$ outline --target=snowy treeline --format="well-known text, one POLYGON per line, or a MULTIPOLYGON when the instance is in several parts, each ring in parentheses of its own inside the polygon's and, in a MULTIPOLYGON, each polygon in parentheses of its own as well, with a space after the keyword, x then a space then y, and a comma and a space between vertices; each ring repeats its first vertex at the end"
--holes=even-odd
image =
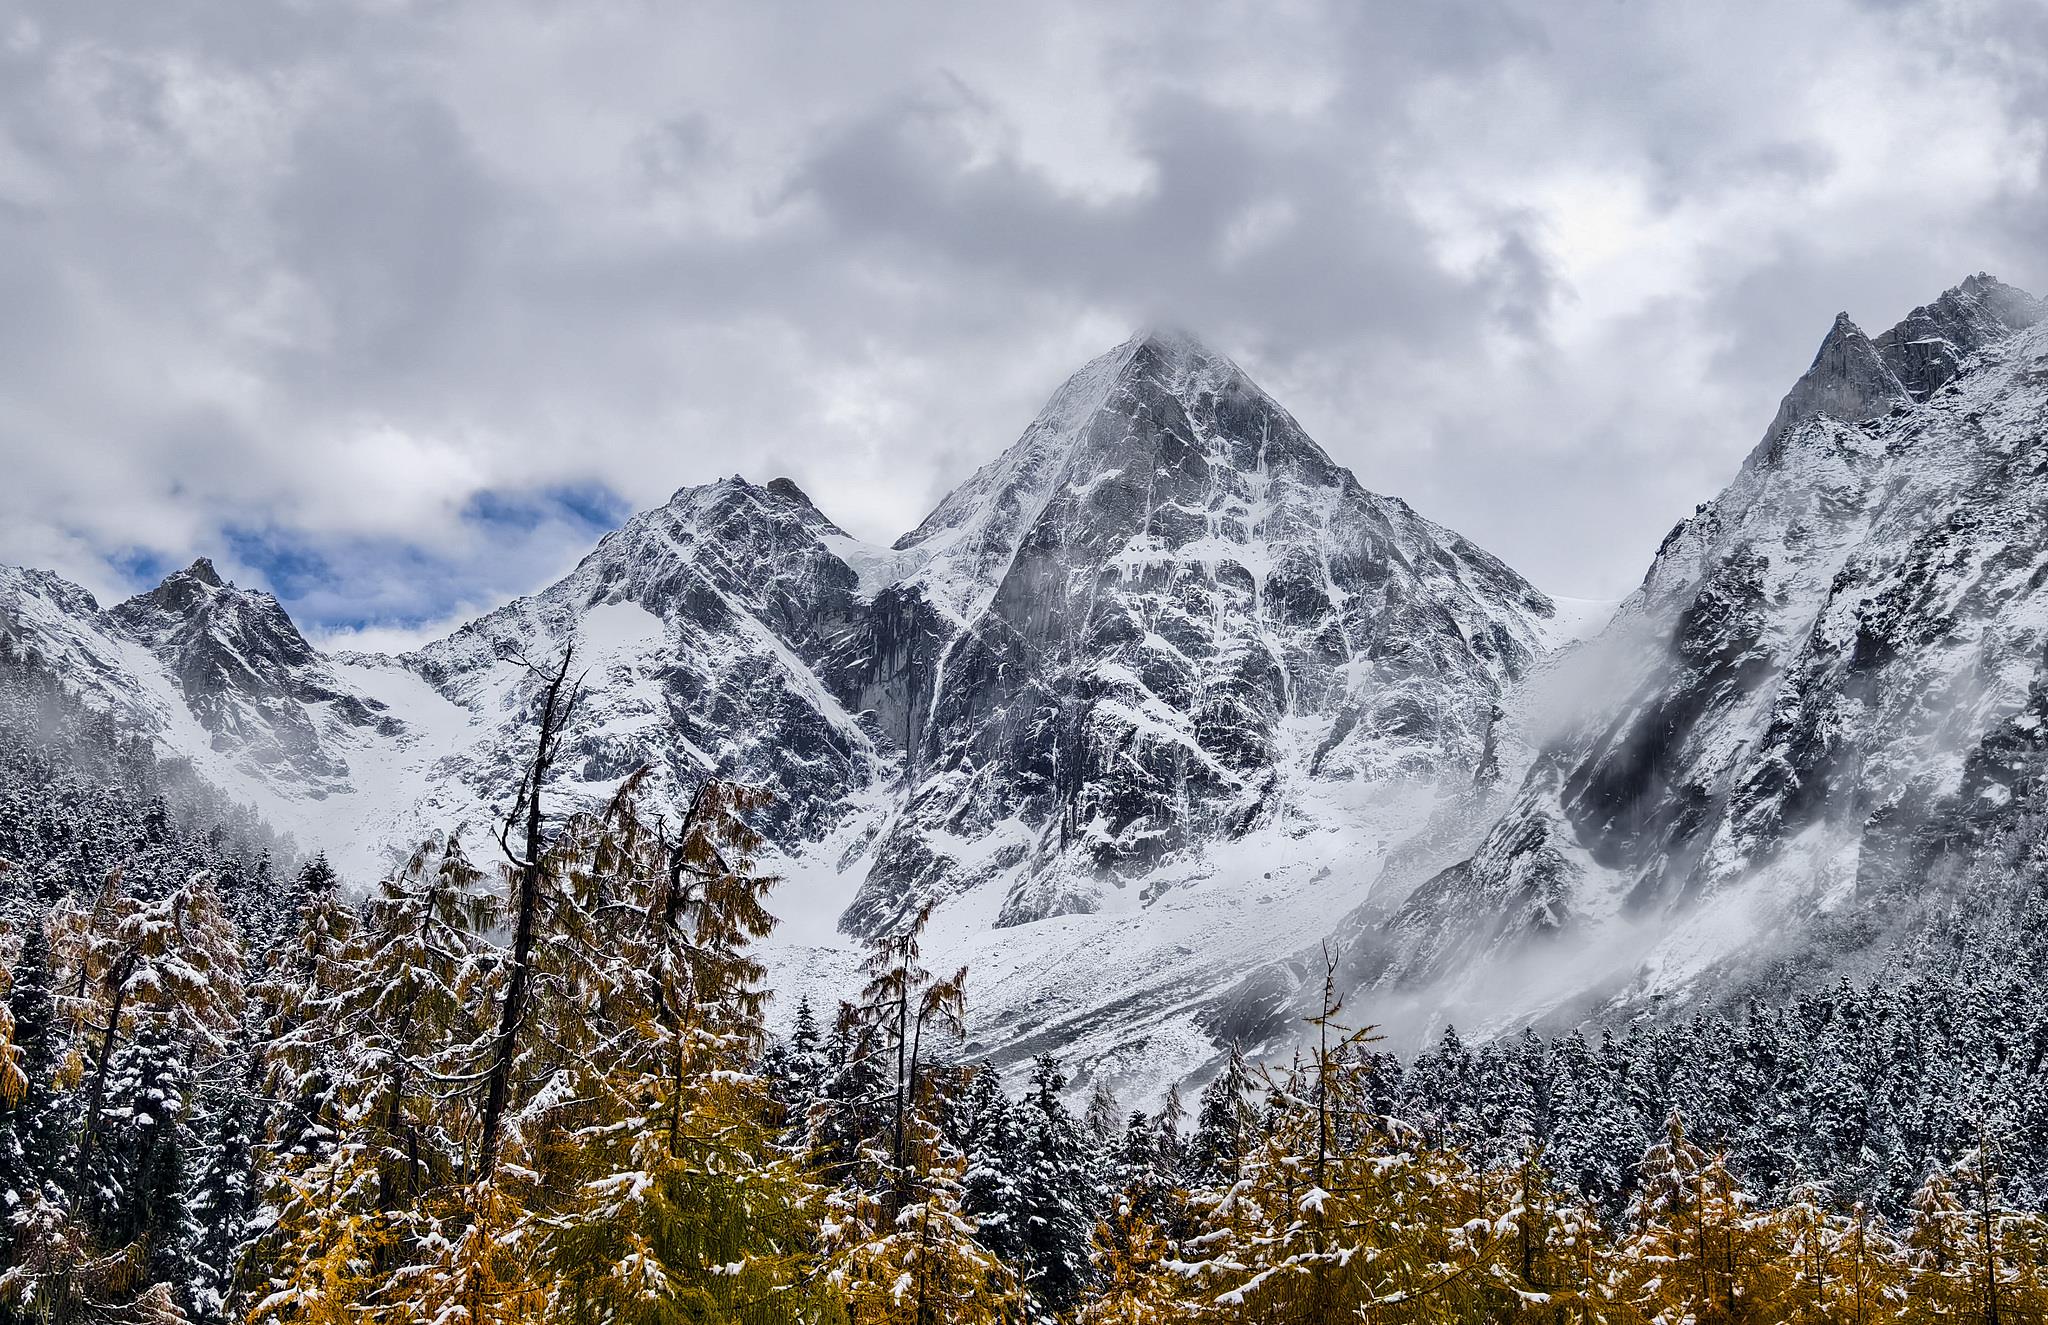
MULTIPOLYGON (((0 657, 0 756, 6 781, 6 1017, 0 1017, 0 1318, 9 1321, 766 1321, 869 1322, 2029 1320, 2048 1312, 2048 1131, 2043 1128, 2042 904, 2034 897, 2048 840, 2036 825, 1994 846, 1906 974, 1723 1019, 1441 1048, 1404 1067, 1329 1007, 1292 1062, 1256 1069, 1234 1054, 1188 1101, 1131 1113, 1100 1089, 1077 1114, 1059 1063, 1042 1057, 1020 1095, 958 1053, 972 973, 927 968, 918 918, 870 942, 865 989, 828 1015, 803 1006, 788 1038, 766 1036, 755 942, 772 928, 772 882, 755 869, 757 792, 712 780, 677 820, 648 808, 632 778, 603 809, 556 815, 535 794, 561 728, 544 717, 516 812, 496 839, 435 836, 358 903, 320 859, 277 870, 286 848, 180 771, 112 739, 30 664, 0 657)), ((561 668, 543 714, 575 703, 561 668)))

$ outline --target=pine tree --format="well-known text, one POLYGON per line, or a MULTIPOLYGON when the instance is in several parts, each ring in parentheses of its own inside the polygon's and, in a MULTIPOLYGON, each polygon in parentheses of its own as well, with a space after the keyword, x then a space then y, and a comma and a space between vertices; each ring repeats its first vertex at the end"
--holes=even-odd
POLYGON ((1160 1325, 1182 1317, 1178 1293, 1182 1283, 1170 1268, 1171 1248, 1161 1228, 1127 1189, 1097 1224, 1092 1236, 1091 1264, 1096 1287, 1076 1317, 1082 1325, 1160 1325))
POLYGON ((869 1139, 886 1130, 891 1095, 881 1043, 882 1033, 876 1026, 863 1023, 843 1010, 820 1048, 824 1064, 823 1083, 805 1118, 804 1135, 812 1168, 830 1186, 849 1180, 869 1139))
POLYGON ((1557 1041, 1550 1056, 1551 1124, 1546 1156, 1559 1174, 1585 1200, 1608 1216, 1620 1215, 1634 1178, 1634 1167, 1645 1147, 1633 1110, 1627 1106, 1616 1073, 1618 1056, 1609 1040, 1603 1052, 1596 1053, 1577 1030, 1557 1041))
POLYGON ((1195 1319, 1220 1322, 1252 1319, 1284 1325, 1352 1318, 1387 1320, 1486 1318, 1503 1296, 1496 1271, 1508 1224, 1487 1208, 1487 1191, 1478 1174, 1451 1152, 1429 1144, 1418 1130, 1377 1113, 1372 1106, 1371 1027, 1348 1031, 1338 1024, 1334 958, 1327 954, 1324 1002, 1305 1061, 1271 1083, 1270 1125, 1262 1142, 1243 1157, 1238 1178, 1209 1200, 1187 1272, 1204 1295, 1195 1303, 1195 1319))
MULTIPOLYGON (((239 1020, 243 992, 240 938, 224 913, 211 876, 199 873, 165 898, 145 904, 121 893, 115 878, 87 924, 72 932, 60 959, 61 967, 81 992, 67 1002, 84 1035, 80 1050, 86 1093, 68 1192, 71 1207, 94 1221, 112 1214, 107 1205, 119 1200, 118 1190, 99 1185, 112 1177, 96 1164, 117 1050, 142 1046, 166 1056, 220 1057, 231 1047, 226 1037, 239 1020)), ((139 1063, 131 1080, 156 1089, 155 1069, 139 1063)))
POLYGON ((1930 1319, 1954 1319, 2000 1325, 2048 1319, 2048 1231, 2039 1215, 2014 1210, 2003 1204, 1997 1172, 1983 1149, 1972 1149, 1948 1169, 1931 1171, 1914 1198, 1912 1221, 1907 1243, 1912 1269, 1911 1295, 1915 1315, 1930 1319))
POLYGON ((800 996, 788 1037, 775 1040, 764 1057, 761 1068, 768 1081, 781 1123, 790 1130, 799 1150, 809 1150, 812 1110, 825 1091, 830 1066, 825 1049, 825 1038, 807 994, 800 996))
POLYGON ((1092 1145, 1105 1152, 1115 1151, 1123 1141, 1124 1118, 1115 1094, 1106 1081, 1098 1081, 1092 1089, 1082 1122, 1092 1145))
POLYGON ((892 1145, 872 1144, 852 1180, 827 1197, 824 1233, 830 1254, 829 1275, 856 1325, 979 1325, 1008 1320, 1021 1294, 1012 1271, 976 1239, 977 1223, 960 1208, 960 1160, 939 1152, 936 1129, 922 1115, 912 1115, 902 1161, 892 1145))
POLYGON ((1063 1318, 1077 1308, 1091 1278, 1090 1251, 1092 1233, 1102 1207, 1100 1177, 1082 1131, 1060 1098, 1067 1081, 1053 1057, 1044 1055, 1035 1060, 1030 1089, 1020 1112, 1022 1127, 1013 1163, 1017 1174, 1010 1223, 1018 1230, 1021 1256, 1015 1265, 1042 1318, 1063 1318))
POLYGON ((1652 1321, 1695 1321, 1702 1325, 1735 1325, 1739 1322, 1774 1323, 1784 1319, 1790 1258, 1778 1242, 1772 1221, 1750 1201, 1719 1156, 1710 1155, 1688 1139, 1682 1117, 1675 1110, 1668 1120, 1666 1139, 1648 1150, 1642 1159, 1640 1184, 1629 1218, 1630 1231, 1620 1250, 1622 1280, 1614 1294, 1652 1321))
POLYGON ((1808 1183, 1797 1186, 1784 1203, 1767 1212, 1787 1262, 1789 1279, 1782 1307, 1786 1321, 1868 1325, 1895 1319, 1906 1298, 1906 1266, 1904 1253, 1883 1222, 1859 1205, 1840 1213, 1825 1186, 1808 1183))
POLYGON ((16 1237, 27 1253, 0 1280, 0 1298, 31 1316, 121 1312, 144 1315, 177 1309, 170 1292, 171 1254, 190 1237, 186 1184, 191 1131, 185 1117, 195 1074, 221 1058, 242 1011, 242 954, 211 875, 201 872, 156 901, 139 901, 125 892, 118 874, 108 876, 91 908, 66 907, 51 917, 54 986, 69 992, 55 1002, 75 1027, 72 1048, 58 1082, 80 1082, 79 1121, 60 1175, 15 1217, 16 1237))
POLYGON ((58 1166, 64 1128, 53 1093, 60 1044, 48 945, 39 916, 26 922, 9 978, 5 1079, 0 1081, 0 1208, 16 1212, 51 1190, 58 1166))
POLYGON ((940 980, 921 965, 920 939, 931 912, 927 905, 903 931, 872 940, 866 968, 870 977, 859 1002, 842 1008, 840 1036, 852 1063, 864 1063, 861 1074, 879 1085, 882 1106, 873 1114, 874 1130, 860 1140, 844 1178, 828 1198, 824 1229, 832 1280, 858 1325, 965 1325, 1006 1319, 1020 1292, 1013 1272, 977 1238, 978 1221, 962 1207, 963 1157, 948 1150, 940 1123, 950 1110, 929 1063, 927 1037, 963 1033, 966 970, 940 980))
POLYGON ((1079 1318, 1090 1325, 1149 1325, 1178 1317, 1181 1278, 1173 1269, 1174 1240, 1192 1230, 1191 1198, 1181 1179, 1184 1156, 1179 1131, 1183 1113, 1177 1089, 1172 1087, 1157 1117, 1133 1110, 1124 1126, 1122 1147, 1108 1167, 1116 1194, 1094 1228, 1090 1255, 1095 1287, 1079 1318))
POLYGON ((762 969, 747 949, 773 926, 762 899, 775 881, 753 867, 761 841, 743 817, 764 804, 758 794, 730 783, 704 782, 673 841, 640 819, 630 781, 604 817, 582 825, 588 847, 568 870, 588 914, 600 917, 599 941, 617 962, 605 975, 598 1006, 616 1033, 602 1040, 578 1094, 599 1102, 549 1165, 581 1183, 570 1208, 552 1213, 546 1256, 552 1318, 569 1321, 818 1320, 834 1309, 815 1281, 810 1229, 819 1196, 779 1141, 775 1106, 754 1063, 761 1042, 762 969))
POLYGON ((412 1287, 393 1282, 402 1271, 417 1271, 422 1244, 445 1245, 444 1219, 460 1224, 465 1199, 458 1190, 475 1115, 459 1092, 442 1083, 459 1078, 463 1052, 483 1033, 480 1014, 492 975, 492 950, 484 936, 493 913, 482 875, 453 836, 430 838, 382 883, 343 954, 318 966, 320 986, 306 1004, 307 1020, 272 1045, 274 1075, 302 1081, 335 1054, 330 1136, 310 1145, 312 1130, 287 1110, 283 1134, 271 1147, 279 1191, 272 1197, 275 1227, 258 1252, 267 1269, 255 1314, 286 1320, 338 1319, 372 1304, 355 1293, 399 1298, 412 1287))
POLYGON ((922 966, 921 939, 933 910, 927 903, 901 932, 872 939, 865 966, 869 978, 858 1002, 843 1009, 843 1018, 853 1029, 873 1032, 872 1051, 879 1055, 885 1079, 889 1162, 893 1173, 888 1200, 891 1217, 910 1202, 913 1154, 923 1093, 927 1085, 926 1034, 959 1036, 964 1033, 966 969, 942 980, 922 966))
POLYGON ((945 1102, 943 1144, 964 1158, 960 1205, 975 1222, 977 1240, 1005 1265, 1021 1270, 1028 1253, 1029 1230, 1025 1210, 1025 1125, 1022 1108, 1005 1093, 998 1073, 985 1063, 970 1068, 958 1096, 945 1102))
POLYGON ((514 802, 498 838, 507 858, 511 886, 508 910, 513 939, 498 992, 498 1022, 481 1066, 481 1109, 474 1170, 480 1181, 489 1182, 498 1162, 505 1116, 511 1106, 515 1072, 520 1066, 522 1036, 527 1029, 539 937, 550 905, 558 901, 560 881, 546 831, 543 795, 561 740, 581 694, 581 683, 566 684, 575 651, 567 647, 551 676, 539 668, 531 669, 546 680, 541 698, 536 744, 514 802), (521 847, 514 851, 513 834, 521 834, 521 847))
POLYGON ((1612 1243, 1595 1210, 1558 1182, 1544 1164, 1541 1149, 1531 1150, 1517 1163, 1491 1169, 1480 1179, 1487 1189, 1486 1207, 1498 1239, 1498 1255, 1485 1269, 1500 1291, 1488 1299, 1503 1319, 1557 1321, 1596 1319, 1605 1298, 1601 1290, 1610 1270, 1612 1243))
POLYGON ((1196 1126, 1190 1146, 1189 1166, 1197 1180, 1214 1183, 1234 1181, 1259 1125, 1251 1100, 1253 1077, 1240 1046, 1232 1044, 1221 1072, 1204 1087, 1199 1096, 1196 1126))

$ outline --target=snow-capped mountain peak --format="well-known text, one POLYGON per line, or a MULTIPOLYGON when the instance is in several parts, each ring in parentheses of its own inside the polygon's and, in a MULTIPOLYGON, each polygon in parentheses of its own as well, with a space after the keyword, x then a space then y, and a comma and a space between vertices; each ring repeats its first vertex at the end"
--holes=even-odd
POLYGON ((681 797, 707 772, 748 780, 775 795, 761 822, 784 858, 794 933, 825 944, 802 960, 828 974, 847 940, 824 940, 833 920, 855 934, 886 930, 929 900, 942 905, 934 937, 1010 976, 985 1004, 985 1025, 1015 1031, 1049 986, 1073 992, 1060 1035, 1105 1054, 1171 1019, 1176 1055, 1203 1055, 1195 1007, 1371 876, 1330 872, 1384 850, 1408 822, 1462 796, 1496 760, 1499 701, 1545 650, 1559 615, 1550 600, 1471 542, 1359 484, 1235 363, 1185 332, 1148 330, 1094 359, 1058 388, 1021 436, 888 549, 851 538, 787 478, 758 485, 739 475, 684 489, 610 533, 564 578, 402 658, 321 656, 272 598, 228 586, 203 562, 113 610, 14 572, 15 619, 40 649, 84 641, 75 670, 107 694, 154 692, 150 725, 171 749, 207 748, 209 770, 361 877, 430 828, 488 823, 518 780, 538 685, 531 665, 574 645, 587 678, 549 797, 563 807, 600 796, 643 765, 658 796, 681 797), (1123 1020, 1106 1015, 1109 960, 1125 962, 1123 1020), (1188 926, 1221 932, 1191 945, 1188 926))
POLYGON ((1535 758, 1511 805, 1460 862, 1418 887, 1394 913, 1360 914, 1349 927, 1361 978, 1467 1024, 1510 1003, 1521 1016, 1598 997, 1672 994, 1741 962, 1759 970, 1776 959, 1823 974, 1845 957, 1820 945, 1821 917, 1868 915, 1832 923, 1832 931, 1879 944, 1887 931, 1865 907, 1901 911, 1938 889, 1943 865, 2023 805, 2048 749, 2048 463, 2040 425, 2048 404, 2048 306, 1979 274, 1872 338, 1839 316, 1758 447, 1724 492, 1675 529, 1605 635, 1578 656, 1577 710, 1535 758))

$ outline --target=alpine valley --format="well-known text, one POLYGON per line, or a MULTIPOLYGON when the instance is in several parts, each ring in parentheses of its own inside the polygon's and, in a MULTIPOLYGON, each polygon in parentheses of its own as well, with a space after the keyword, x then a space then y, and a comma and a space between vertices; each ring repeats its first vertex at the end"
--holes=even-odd
POLYGON ((806 992, 823 1007, 857 987, 863 940, 898 931, 930 906, 927 953, 970 972, 969 1053, 1021 1071, 1044 1050, 1134 1100, 1213 1073, 1232 1042, 1280 1055, 1323 995, 1326 949, 1349 996, 1409 1048, 1451 1024, 1486 1035, 1806 989, 1874 971, 1937 922, 1945 900, 1982 873, 1985 849, 2048 804, 2048 306, 1977 275, 1874 338, 1840 317, 1738 474, 1656 549, 1640 589, 1619 605, 1552 599, 1470 540, 1361 485, 1231 361, 1183 333, 1144 333, 1080 368, 1014 442, 888 548, 851 538, 788 479, 688 487, 604 537, 568 576, 408 655, 322 653, 269 594, 229 585, 205 559, 115 606, 44 570, 0 568, 0 636, 120 731, 142 736, 366 889, 430 831, 464 825, 481 847, 517 791, 545 681, 534 669, 571 647, 584 683, 548 787, 557 806, 595 805, 644 765, 655 803, 675 808, 711 773, 763 787, 780 925, 766 951, 781 1010, 806 992))

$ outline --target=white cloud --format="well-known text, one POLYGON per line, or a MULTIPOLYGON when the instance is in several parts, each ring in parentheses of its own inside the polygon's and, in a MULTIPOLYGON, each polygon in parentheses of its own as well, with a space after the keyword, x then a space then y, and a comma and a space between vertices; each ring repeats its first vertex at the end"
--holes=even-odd
POLYGON ((567 514, 512 524, 465 521, 479 495, 602 484, 638 507, 722 474, 791 475, 849 529, 888 540, 1015 435, 1063 374, 1140 322, 1170 317, 1237 354, 1367 485, 1404 495, 1559 591, 1609 596, 1634 581, 1664 528, 1725 481, 1840 306, 1877 328, 1977 268, 2046 288, 2043 87, 2037 6, 1558 6, 1515 0, 1385 8, 1342 4, 959 7, 349 5, 245 11, 166 0, 145 14, 81 3, 0 24, 0 559, 42 563, 104 589, 138 548, 176 564, 236 539, 312 622, 417 621, 528 589, 570 562, 589 529, 567 514), (334 576, 287 576, 286 556, 328 558, 334 576))

